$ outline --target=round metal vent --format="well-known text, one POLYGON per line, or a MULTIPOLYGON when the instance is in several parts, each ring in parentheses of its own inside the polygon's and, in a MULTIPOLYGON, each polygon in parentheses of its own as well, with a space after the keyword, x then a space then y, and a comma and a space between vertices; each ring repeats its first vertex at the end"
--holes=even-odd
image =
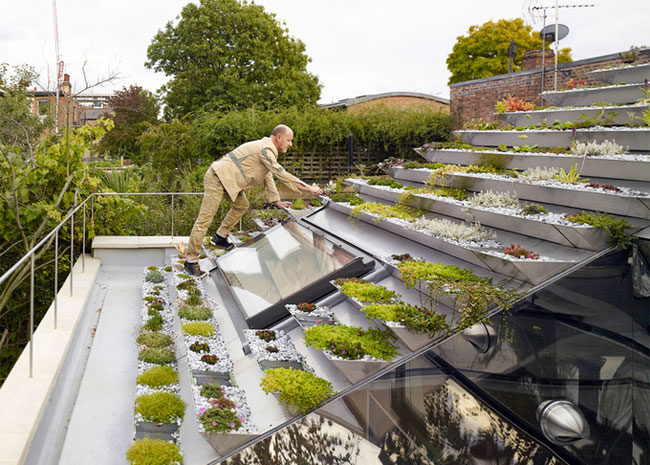
POLYGON ((585 419, 579 408, 573 402, 566 400, 550 400, 541 403, 537 409, 537 419, 541 429, 546 438, 555 444, 560 445, 567 445, 585 438, 589 436, 589 429, 585 419))
POLYGON ((481 322, 473 325, 462 331, 462 337, 468 342, 480 353, 487 353, 496 341, 497 334, 495 329, 491 326, 483 322, 481 322))

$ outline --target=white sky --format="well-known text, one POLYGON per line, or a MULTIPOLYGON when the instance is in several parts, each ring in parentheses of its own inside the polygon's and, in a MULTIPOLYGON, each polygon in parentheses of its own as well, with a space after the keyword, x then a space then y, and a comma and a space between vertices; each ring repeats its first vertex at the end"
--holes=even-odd
MULTIPOLYGON (((302 40, 312 61, 308 69, 319 77, 323 87, 320 102, 328 103, 359 95, 393 91, 423 92, 448 97, 446 59, 459 35, 466 35, 469 26, 496 19, 522 17, 531 24, 526 8, 532 3, 538 6, 554 6, 553 0, 457 0, 452 2, 437 0, 256 0, 285 23, 291 35, 302 40)), ((92 80, 113 70, 120 72, 121 79, 95 91, 106 92, 136 83, 155 92, 168 78, 145 68, 146 50, 156 32, 180 13, 187 0, 57 0, 61 56, 76 90, 82 87, 81 67, 85 60, 88 74, 92 80)), ((569 36, 560 42, 560 47, 572 47, 574 60, 627 50, 632 45, 650 45, 650 3, 646 0, 594 0, 594 8, 560 9, 560 21, 570 28, 569 36)), ((54 82, 55 49, 52 4, 49 0, 23 0, 19 2, 4 0, 0 12, 0 63, 33 65, 40 73, 42 83, 54 82)), ((563 0, 560 5, 588 3, 563 0)), ((555 13, 551 9, 547 22, 553 22, 555 13)), ((533 27, 541 30, 541 18, 533 27)))

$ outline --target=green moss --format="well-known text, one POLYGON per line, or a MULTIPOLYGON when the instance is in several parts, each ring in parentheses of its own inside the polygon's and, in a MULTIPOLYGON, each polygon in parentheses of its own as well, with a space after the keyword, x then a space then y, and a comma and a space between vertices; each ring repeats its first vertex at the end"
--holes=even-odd
POLYGON ((166 266, 164 269, 165 272, 170 272, 172 271, 172 267, 170 266, 166 266))
POLYGON ((175 444, 167 441, 143 438, 135 441, 126 452, 126 458, 130 465, 174 465, 177 463, 183 464, 183 457, 178 446, 175 444))
POLYGON ((428 163, 411 161, 404 163, 403 168, 406 169, 427 169, 436 170, 442 168, 446 166, 445 164, 440 162, 434 163, 428 163))
POLYGON ((265 370, 265 375, 261 382, 261 386, 265 392, 269 393, 274 392, 279 392, 280 402, 284 403, 287 407, 294 406, 298 408, 300 414, 305 414, 316 408, 323 402, 337 393, 332 387, 331 383, 317 376, 310 372, 288 368, 277 368, 265 370))
POLYGON ((427 281, 438 280, 442 280, 448 283, 465 282, 478 282, 486 280, 477 276, 471 271, 467 269, 463 269, 456 266, 420 261, 409 260, 400 262, 398 266, 403 279, 407 287, 412 287, 416 284, 417 280, 427 281))
POLYGON ((183 332, 189 335, 196 336, 201 336, 208 337, 214 335, 216 331, 215 327, 211 324, 206 322, 190 322, 182 324, 182 328, 183 332))
POLYGON ((167 392, 157 392, 150 394, 144 394, 137 397, 135 403, 135 412, 141 414, 145 421, 168 423, 174 423, 179 419, 183 419, 185 408, 185 404, 178 395, 167 392))
POLYGON ((165 347, 169 346, 173 343, 173 339, 168 335, 163 333, 155 332, 145 332, 140 334, 137 338, 137 343, 149 347, 165 347))
POLYGON ((586 224, 596 228, 604 229, 609 233, 612 243, 624 249, 628 248, 632 244, 634 239, 624 230, 632 227, 625 219, 616 219, 609 215, 598 213, 587 213, 583 211, 579 213, 564 216, 567 220, 577 224, 586 224))
POLYGON ((186 305, 181 307, 178 312, 180 317, 189 320, 209 320, 212 316, 212 311, 208 307, 202 306, 192 306, 186 305))
POLYGON ((136 383, 142 385, 146 385, 152 388, 157 388, 179 382, 178 381, 178 373, 172 367, 165 365, 150 368, 137 376, 136 383))
POLYGON ((187 298, 183 301, 185 305, 192 306, 199 306, 203 304, 200 292, 197 287, 197 289, 196 289, 191 290, 187 298), (194 292, 191 292, 194 291, 198 291, 198 294, 194 292))
POLYGON ((371 202, 367 202, 360 205, 355 206, 351 213, 351 216, 356 217, 361 213, 366 213, 377 216, 379 220, 389 217, 392 218, 398 218, 410 222, 414 221, 426 212, 423 210, 416 209, 403 205, 389 205, 371 202))
POLYGON ((373 328, 365 330, 352 326, 344 326, 316 325, 305 330, 305 343, 319 350, 329 350, 335 355, 349 359, 359 359, 366 355, 388 361, 398 354, 396 347, 389 341, 396 339, 391 331, 383 331, 373 328))
POLYGON ((386 287, 377 285, 370 283, 345 282, 341 287, 341 292, 346 295, 357 299, 363 302, 389 302, 398 296, 397 292, 387 289, 386 287))
POLYGON ((140 360, 149 363, 161 365, 164 364, 168 364, 174 362, 175 358, 174 352, 168 348, 156 348, 148 347, 140 350, 138 358, 140 360))
POLYGON ((430 187, 416 188, 412 186, 407 186, 406 189, 413 194, 430 194, 442 197, 446 197, 453 198, 457 200, 465 200, 468 195, 467 190, 459 188, 445 187, 440 187, 434 188, 430 187))
POLYGON ((198 285, 194 279, 189 278, 184 281, 180 282, 176 287, 180 290, 188 290, 197 288, 198 285))
POLYGON ((158 267, 154 266, 150 266, 146 268, 148 269, 146 270, 153 271, 158 271, 158 267))

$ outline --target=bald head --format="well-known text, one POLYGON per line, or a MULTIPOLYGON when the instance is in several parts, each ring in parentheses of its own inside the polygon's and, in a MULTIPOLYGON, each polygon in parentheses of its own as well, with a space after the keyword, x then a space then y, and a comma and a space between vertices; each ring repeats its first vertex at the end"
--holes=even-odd
POLYGON ((274 128, 271 134, 271 139, 273 143, 277 149, 279 153, 284 153, 292 146, 293 138, 293 131, 287 125, 281 124, 274 128))

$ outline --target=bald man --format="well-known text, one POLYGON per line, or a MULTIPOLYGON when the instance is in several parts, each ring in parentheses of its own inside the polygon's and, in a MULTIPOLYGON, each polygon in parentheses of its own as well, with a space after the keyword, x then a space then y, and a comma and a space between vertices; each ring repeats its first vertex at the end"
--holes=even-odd
POLYGON ((199 214, 191 232, 184 267, 187 273, 200 278, 204 277, 208 274, 201 270, 198 263, 203 239, 218 209, 225 192, 226 198, 234 204, 211 239, 213 245, 228 249, 233 247, 225 238, 249 208, 249 204, 244 191, 249 188, 264 183, 268 202, 280 207, 289 207, 291 202, 281 202, 273 177, 280 179, 284 185, 297 192, 305 192, 315 195, 321 194, 322 190, 316 186, 309 185, 287 172, 277 161, 278 153, 285 153, 292 146, 294 133, 287 125, 278 125, 273 130, 270 136, 243 144, 213 163, 204 176, 204 196, 199 214))

